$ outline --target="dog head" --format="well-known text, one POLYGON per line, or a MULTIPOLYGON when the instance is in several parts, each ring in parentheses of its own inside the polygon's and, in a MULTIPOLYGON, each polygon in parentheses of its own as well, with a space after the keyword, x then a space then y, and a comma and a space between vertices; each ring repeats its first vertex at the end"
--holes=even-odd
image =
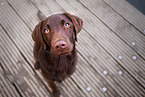
POLYGON ((32 38, 35 42, 35 43, 40 45, 46 50, 50 51, 50 53, 56 56, 61 56, 70 54, 72 52, 75 45, 75 41, 77 41, 77 35, 80 31, 82 28, 83 22, 80 18, 73 15, 71 15, 68 13, 63 13, 61 14, 56 14, 52 15, 47 18, 44 19, 37 24, 32 33, 32 38))

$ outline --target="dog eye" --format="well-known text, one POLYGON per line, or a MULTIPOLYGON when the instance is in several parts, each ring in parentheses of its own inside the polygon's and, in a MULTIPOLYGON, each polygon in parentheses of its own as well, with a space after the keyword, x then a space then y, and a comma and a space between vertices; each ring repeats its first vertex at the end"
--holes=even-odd
POLYGON ((63 25, 65 26, 63 27, 69 28, 71 26, 69 25, 71 24, 67 23, 63 25))
POLYGON ((49 29, 45 29, 44 33, 47 34, 49 33, 49 29))

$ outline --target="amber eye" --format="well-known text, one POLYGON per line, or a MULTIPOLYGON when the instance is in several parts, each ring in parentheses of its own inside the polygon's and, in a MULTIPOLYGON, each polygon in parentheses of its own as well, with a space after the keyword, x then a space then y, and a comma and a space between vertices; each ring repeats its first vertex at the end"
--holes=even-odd
POLYGON ((44 33, 47 34, 49 33, 49 29, 45 29, 44 33))
POLYGON ((63 25, 65 26, 63 27, 69 28, 71 26, 69 25, 71 24, 67 23, 63 25))

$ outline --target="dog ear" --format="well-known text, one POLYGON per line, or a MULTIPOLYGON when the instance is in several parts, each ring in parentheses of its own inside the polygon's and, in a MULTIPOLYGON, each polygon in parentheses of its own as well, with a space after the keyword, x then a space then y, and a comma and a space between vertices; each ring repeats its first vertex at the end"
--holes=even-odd
POLYGON ((44 48, 45 49, 46 49, 46 45, 44 39, 43 38, 42 31, 43 21, 40 21, 35 27, 33 31, 32 32, 32 38, 35 42, 36 44, 41 45, 42 44, 44 48))
POLYGON ((76 16, 72 15, 68 13, 62 13, 73 23, 74 27, 74 32, 76 42, 77 40, 77 35, 80 31, 82 29, 83 23, 82 19, 76 16))

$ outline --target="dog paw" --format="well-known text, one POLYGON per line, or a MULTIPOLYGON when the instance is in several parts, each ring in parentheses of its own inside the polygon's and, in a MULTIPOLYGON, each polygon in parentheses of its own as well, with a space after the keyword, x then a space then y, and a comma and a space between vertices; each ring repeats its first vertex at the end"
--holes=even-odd
POLYGON ((61 95, 60 91, 55 92, 51 93, 53 94, 53 97, 60 97, 60 93, 61 95))

